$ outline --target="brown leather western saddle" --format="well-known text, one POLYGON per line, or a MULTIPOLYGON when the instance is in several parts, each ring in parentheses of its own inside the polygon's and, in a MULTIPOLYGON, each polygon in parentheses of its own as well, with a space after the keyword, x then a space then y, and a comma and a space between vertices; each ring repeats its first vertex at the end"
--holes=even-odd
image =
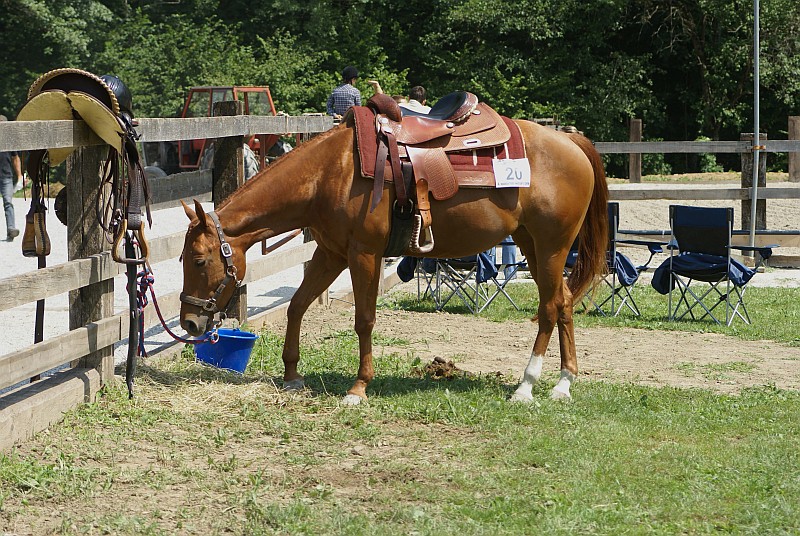
POLYGON ((462 187, 494 188, 495 184, 492 162, 493 158, 525 158, 525 149, 518 126, 511 120, 501 116, 471 93, 458 90, 440 99, 427 115, 400 108, 394 100, 383 94, 374 95, 364 107, 352 107, 352 121, 355 126, 361 174, 374 180, 371 211, 380 203, 385 182, 394 183, 396 199, 393 209, 392 233, 384 256, 397 256, 409 250, 412 254, 429 253, 434 248, 429 193, 437 200, 449 199, 462 187))

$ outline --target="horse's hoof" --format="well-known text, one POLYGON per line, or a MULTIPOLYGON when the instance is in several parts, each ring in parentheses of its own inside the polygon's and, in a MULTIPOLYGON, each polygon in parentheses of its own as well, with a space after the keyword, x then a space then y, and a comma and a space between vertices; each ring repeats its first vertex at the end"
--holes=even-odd
POLYGON ((348 394, 341 400, 341 405, 346 406, 355 406, 359 405, 364 402, 364 399, 357 395, 353 394, 348 394))
POLYGON ((509 399, 510 402, 530 403, 533 401, 533 397, 531 393, 527 393, 516 391, 511 396, 509 399))
POLYGON ((565 391, 561 390, 556 387, 551 390, 550 397, 552 400, 567 401, 571 400, 571 396, 569 391, 565 391))
POLYGON ((304 379, 301 378, 299 379, 285 381, 283 386, 284 390, 289 391, 298 391, 304 389, 305 385, 304 384, 304 379))

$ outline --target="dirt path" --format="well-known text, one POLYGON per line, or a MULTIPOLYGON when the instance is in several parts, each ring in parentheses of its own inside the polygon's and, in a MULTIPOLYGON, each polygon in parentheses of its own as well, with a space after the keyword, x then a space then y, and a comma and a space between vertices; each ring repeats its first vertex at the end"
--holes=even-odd
MULTIPOLYGON (((581 378, 601 381, 630 382, 647 385, 708 388, 719 392, 734 393, 746 387, 774 384, 781 389, 800 389, 800 348, 767 341, 746 341, 726 335, 644 330, 625 328, 578 328, 575 333, 581 378)), ((475 373, 499 373, 516 382, 527 363, 535 334, 535 326, 528 321, 499 323, 468 315, 379 310, 375 331, 385 338, 394 337, 410 342, 400 347, 374 345, 375 362, 390 353, 411 354, 420 358, 424 365, 438 356, 453 361, 459 368, 475 373)), ((334 307, 329 309, 315 308, 309 310, 303 325, 304 344, 313 344, 329 333, 353 327, 353 308, 334 307)), ((559 368, 557 335, 553 336, 545 361, 545 371, 553 379, 559 368)), ((282 321, 266 326, 282 333, 285 326, 282 321)))

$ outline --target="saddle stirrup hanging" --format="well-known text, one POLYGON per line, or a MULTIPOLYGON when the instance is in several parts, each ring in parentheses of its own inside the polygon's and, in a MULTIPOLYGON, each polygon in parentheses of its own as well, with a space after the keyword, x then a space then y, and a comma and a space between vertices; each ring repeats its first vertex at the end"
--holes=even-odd
POLYGON ((433 250, 434 244, 434 240, 431 227, 432 221, 430 209, 430 204, 428 188, 428 181, 422 178, 417 181, 415 186, 418 210, 414 217, 414 225, 412 230, 411 241, 409 245, 410 251, 415 254, 426 254, 433 250), (420 244, 420 237, 425 239, 424 243, 420 244))
POLYGON ((32 211, 25 216, 26 224, 22 241, 22 252, 24 257, 33 257, 46 256, 50 254, 51 244, 45 225, 46 215, 43 211, 32 211))
POLYGON ((423 220, 421 215, 415 213, 414 218, 414 226, 412 232, 411 242, 409 246, 409 251, 413 254, 417 255, 430 253, 434 247, 434 239, 432 229, 430 226, 423 228, 423 220), (420 245, 420 238, 424 235, 425 242, 420 245))
POLYGON ((127 219, 120 220, 119 228, 115 236, 111 252, 113 260, 119 263, 128 264, 145 264, 149 256, 149 245, 144 234, 144 229, 132 230, 130 238, 135 240, 138 244, 141 253, 141 257, 129 257, 126 253, 120 254, 120 249, 125 249, 123 243, 128 236, 127 219))
POLYGON ((47 150, 38 150, 31 153, 28 162, 27 170, 30 177, 32 186, 31 193, 31 207, 25 217, 26 224, 22 240, 22 252, 24 257, 38 257, 50 255, 51 243, 46 227, 46 209, 43 193, 43 180, 46 184, 48 177, 49 164, 46 160, 47 150))

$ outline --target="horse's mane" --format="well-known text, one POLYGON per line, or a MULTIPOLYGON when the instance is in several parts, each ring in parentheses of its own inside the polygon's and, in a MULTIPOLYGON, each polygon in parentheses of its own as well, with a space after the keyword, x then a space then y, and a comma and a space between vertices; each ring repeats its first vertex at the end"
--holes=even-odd
POLYGON ((246 182, 218 205, 215 210, 221 209, 235 198, 241 195, 246 195, 250 189, 254 188, 258 179, 271 173, 278 172, 290 162, 297 158, 302 158, 305 152, 342 129, 347 128, 343 123, 338 126, 323 132, 315 136, 310 140, 297 145, 294 149, 283 155, 274 162, 270 164, 246 182))

